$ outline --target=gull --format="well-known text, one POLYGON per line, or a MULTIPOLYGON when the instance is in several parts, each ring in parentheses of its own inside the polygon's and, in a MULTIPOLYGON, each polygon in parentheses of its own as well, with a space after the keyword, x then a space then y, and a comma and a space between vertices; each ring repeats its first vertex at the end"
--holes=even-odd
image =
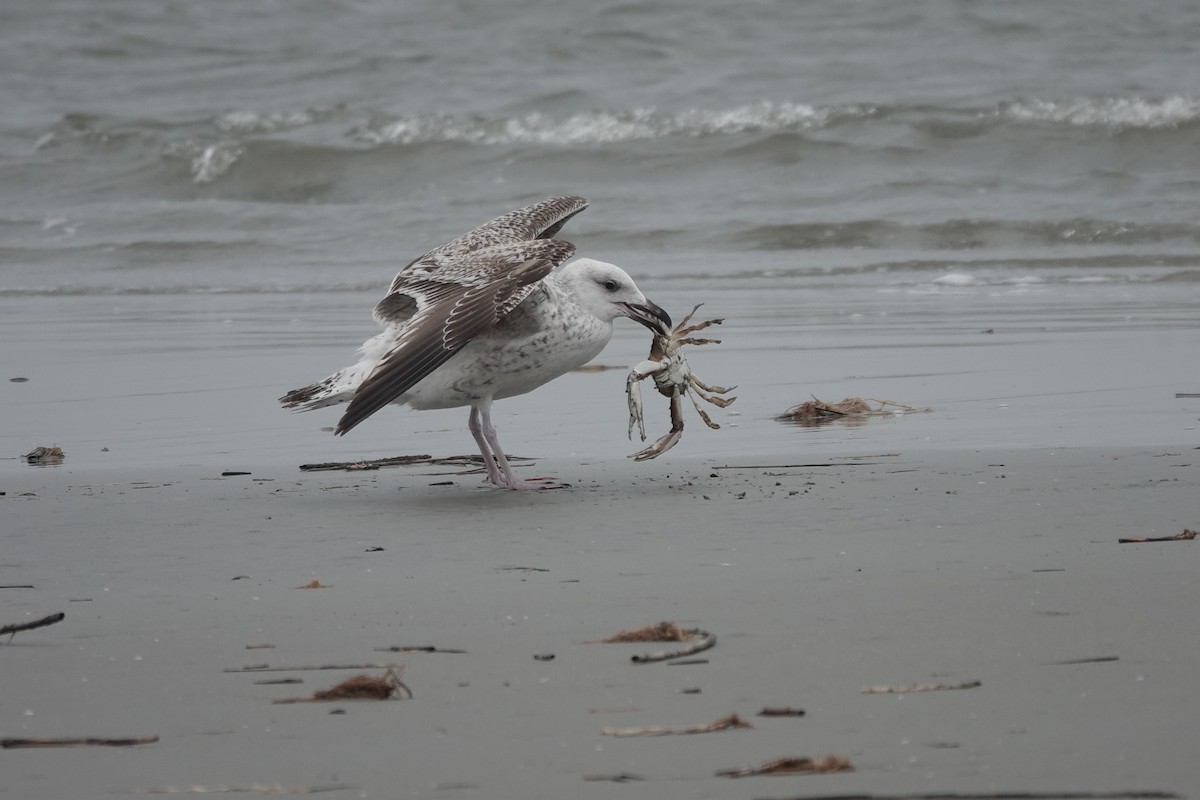
POLYGON ((590 361, 610 342, 615 318, 625 316, 664 336, 672 328, 669 315, 645 297, 629 275, 615 265, 583 257, 564 265, 576 250, 573 244, 553 238, 569 219, 587 207, 585 198, 571 196, 552 198, 501 216, 415 259, 397 274, 384 298, 375 307, 373 315, 384 331, 362 344, 359 361, 312 385, 293 390, 278 400, 284 407, 303 411, 350 402, 333 432, 344 435, 386 405, 396 403, 420 410, 470 406, 468 427, 479 448, 491 484, 508 489, 557 488, 562 485, 546 479, 520 480, 512 472, 491 420, 492 401, 524 394, 590 361))

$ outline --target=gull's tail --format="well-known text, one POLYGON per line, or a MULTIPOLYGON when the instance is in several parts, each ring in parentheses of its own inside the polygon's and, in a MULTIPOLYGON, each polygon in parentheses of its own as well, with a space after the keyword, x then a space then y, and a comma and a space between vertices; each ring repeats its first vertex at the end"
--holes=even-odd
POLYGON ((361 362, 350 367, 345 368, 314 384, 293 390, 278 399, 284 408, 306 411, 348 402, 352 399, 358 387, 371 371, 371 364, 361 362))

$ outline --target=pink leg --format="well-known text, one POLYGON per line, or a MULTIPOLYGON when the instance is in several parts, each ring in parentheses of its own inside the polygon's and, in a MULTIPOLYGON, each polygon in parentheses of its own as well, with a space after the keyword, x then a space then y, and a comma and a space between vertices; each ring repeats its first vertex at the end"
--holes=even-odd
POLYGON ((495 486, 505 486, 504 480, 496 466, 496 461, 485 438, 480 421, 480 410, 478 405, 473 405, 469 417, 469 429, 479 448, 482 455, 489 479, 495 486))
POLYGON ((516 478, 499 443, 496 431, 491 422, 490 416, 491 400, 482 400, 473 406, 469 421, 469 427, 484 457, 490 481, 499 487, 517 490, 561 488, 565 485, 547 478, 537 478, 527 481, 516 478))

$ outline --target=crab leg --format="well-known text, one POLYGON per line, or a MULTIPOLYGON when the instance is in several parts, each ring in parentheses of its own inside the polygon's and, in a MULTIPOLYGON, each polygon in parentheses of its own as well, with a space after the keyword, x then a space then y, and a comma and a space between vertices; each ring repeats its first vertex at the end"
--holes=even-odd
POLYGON ((670 431, 650 446, 630 456, 636 461, 642 461, 652 459, 672 448, 681 438, 684 426, 680 398, 680 393, 677 389, 671 396, 671 411, 672 427, 670 431))
POLYGON ((646 441, 642 396, 640 385, 640 381, 663 370, 665 365, 657 361, 646 360, 635 366, 629 374, 627 381, 627 397, 630 416, 628 431, 628 435, 631 440, 635 424, 638 429, 641 441, 646 441))

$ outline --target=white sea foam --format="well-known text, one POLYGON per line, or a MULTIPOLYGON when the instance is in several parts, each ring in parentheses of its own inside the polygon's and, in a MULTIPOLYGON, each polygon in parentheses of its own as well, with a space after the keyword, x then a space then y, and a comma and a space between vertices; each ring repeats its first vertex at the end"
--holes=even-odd
POLYGON ((978 285, 979 280, 970 274, 959 272, 951 272, 933 279, 932 283, 943 286, 956 287, 961 287, 978 285))
POLYGON ((194 182, 200 184, 211 183, 229 171, 242 153, 242 148, 234 143, 223 141, 203 148, 191 161, 191 170, 194 182))
POLYGON ((1126 97, 1085 98, 1067 101, 1027 100, 1006 104, 999 109, 1000 117, 1022 122, 1041 122, 1064 123, 1081 126, 1098 126, 1116 129, 1150 129, 1171 128, 1200 119, 1200 99, 1181 96, 1173 96, 1160 99, 1149 99, 1135 96, 1126 97))
POLYGON ((447 116, 405 117, 382 124, 360 126, 353 131, 355 138, 375 144, 410 144, 435 141, 466 142, 480 144, 607 144, 679 136, 701 136, 739 133, 749 131, 806 130, 824 127, 835 120, 868 116, 875 113, 874 107, 860 106, 820 108, 805 104, 764 102, 727 109, 666 112, 653 107, 614 111, 591 111, 560 118, 537 112, 510 118, 462 118, 447 116))

